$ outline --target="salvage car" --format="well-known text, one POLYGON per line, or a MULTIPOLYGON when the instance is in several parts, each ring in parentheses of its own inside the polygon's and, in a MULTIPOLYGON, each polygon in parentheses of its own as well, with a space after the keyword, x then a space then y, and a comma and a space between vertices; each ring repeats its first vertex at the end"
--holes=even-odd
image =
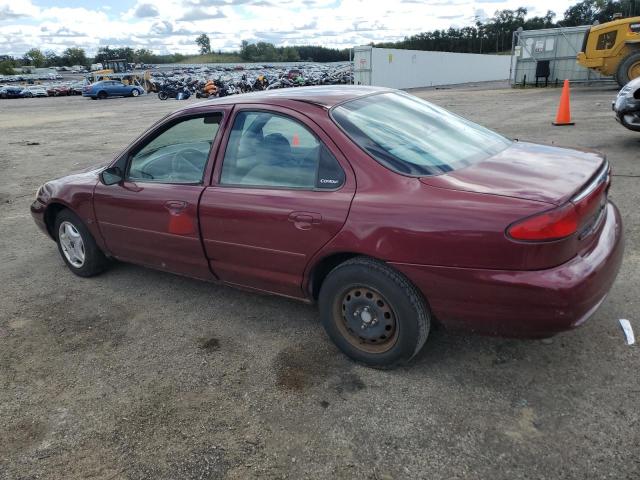
POLYGON ((611 177, 608 161, 597 152, 514 141, 406 93, 377 87, 325 86, 252 93, 195 104, 163 118, 107 164, 45 183, 38 191, 30 210, 38 226, 57 243, 61 257, 71 271, 82 278, 99 274, 115 259, 192 277, 319 304, 323 326, 334 343, 351 358, 374 367, 389 367, 408 361, 420 351, 434 322, 455 330, 522 338, 542 338, 582 325, 601 305, 615 280, 623 255, 623 231, 619 211, 608 198, 611 177))
POLYGON ((8 99, 23 98, 24 96, 23 91, 23 87, 19 86, 3 86, 0 90, 0 98, 4 99, 8 99))
POLYGON ((628 129, 635 131, 640 131, 640 78, 631 81, 621 89, 616 98, 612 103, 612 107, 616 115, 616 120, 628 129))
POLYGON ((26 86, 22 91, 22 95, 27 98, 36 97, 47 97, 48 95, 46 90, 43 86, 37 85, 26 86))
POLYGON ((111 80, 104 80, 89 84, 84 86, 82 93, 83 97, 89 97, 95 100, 98 99, 105 99, 109 97, 114 97, 131 96, 136 97, 146 92, 141 86, 135 85, 127 85, 119 81, 111 80))
POLYGON ((71 90, 68 86, 64 85, 55 85, 57 86, 52 86, 48 89, 47 90, 47 94, 50 96, 68 96, 72 94, 71 90))

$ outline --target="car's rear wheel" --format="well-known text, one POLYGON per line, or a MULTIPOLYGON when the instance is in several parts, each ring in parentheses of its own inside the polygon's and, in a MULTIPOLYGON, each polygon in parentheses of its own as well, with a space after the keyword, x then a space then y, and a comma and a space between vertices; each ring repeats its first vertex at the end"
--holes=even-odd
POLYGON ((158 98, 161 100, 167 100, 168 98, 168 96, 166 92, 162 91, 158 93, 158 98))
POLYGON ((366 257, 357 257, 338 266, 329 273, 320 288, 319 303, 321 319, 327 334, 342 351, 351 358, 370 366, 380 368, 390 368, 409 361, 418 353, 426 341, 430 327, 430 312, 425 300, 413 284, 403 275, 382 262, 366 257))
POLYGON ((83 277, 88 277, 96 275, 105 270, 108 265, 108 260, 99 248, 91 234, 79 217, 69 210, 63 210, 56 216, 55 227, 55 233, 59 251, 64 261, 72 272, 83 277))
POLYGON ((630 81, 636 78, 640 78, 640 51, 630 54, 620 62, 616 75, 616 80, 621 87, 625 85, 630 81))
POLYGON ((137 97, 138 96, 140 92, 136 89, 133 89, 131 93, 131 94, 133 97, 137 97))
POLYGON ((107 98, 108 96, 107 92, 103 91, 102 91, 98 93, 97 96, 98 99, 103 100, 107 98))

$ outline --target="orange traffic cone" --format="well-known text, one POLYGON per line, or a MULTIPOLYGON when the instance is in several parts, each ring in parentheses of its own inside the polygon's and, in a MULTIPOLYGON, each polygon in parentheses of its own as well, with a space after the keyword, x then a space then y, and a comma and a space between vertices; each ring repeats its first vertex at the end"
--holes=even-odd
POLYGON ((562 91, 560 102, 557 113, 556 120, 553 124, 557 126, 568 125, 574 125, 574 122, 571 121, 570 102, 570 93, 569 80, 565 80, 562 91))

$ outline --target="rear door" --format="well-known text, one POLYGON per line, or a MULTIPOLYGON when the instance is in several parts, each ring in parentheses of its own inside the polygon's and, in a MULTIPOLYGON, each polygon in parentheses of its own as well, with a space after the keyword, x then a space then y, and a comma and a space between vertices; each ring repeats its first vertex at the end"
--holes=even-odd
POLYGON ((184 115, 170 119, 132 148, 126 156, 125 180, 115 185, 97 184, 94 195, 94 208, 100 231, 111 254, 123 260, 194 277, 209 279, 213 278, 203 251, 198 225, 198 202, 204 189, 204 178, 210 178, 213 154, 219 142, 218 135, 226 110, 222 108, 215 111, 184 115))
POLYGON ((326 134, 306 116, 283 108, 245 105, 237 108, 225 134, 226 148, 219 151, 212 183, 203 193, 200 204, 200 222, 204 245, 212 269, 219 278, 229 283, 294 297, 303 297, 302 278, 309 259, 340 231, 346 219, 355 190, 355 178, 349 164, 326 134))

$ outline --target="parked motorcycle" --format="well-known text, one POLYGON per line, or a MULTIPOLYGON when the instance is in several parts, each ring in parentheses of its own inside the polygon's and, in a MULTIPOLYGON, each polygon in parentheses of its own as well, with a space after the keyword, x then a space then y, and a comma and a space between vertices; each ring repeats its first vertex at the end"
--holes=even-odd
POLYGON ((187 85, 183 82, 175 82, 167 81, 161 85, 158 94, 158 98, 161 100, 166 100, 169 98, 174 98, 178 100, 186 100, 191 96, 191 92, 187 85))

